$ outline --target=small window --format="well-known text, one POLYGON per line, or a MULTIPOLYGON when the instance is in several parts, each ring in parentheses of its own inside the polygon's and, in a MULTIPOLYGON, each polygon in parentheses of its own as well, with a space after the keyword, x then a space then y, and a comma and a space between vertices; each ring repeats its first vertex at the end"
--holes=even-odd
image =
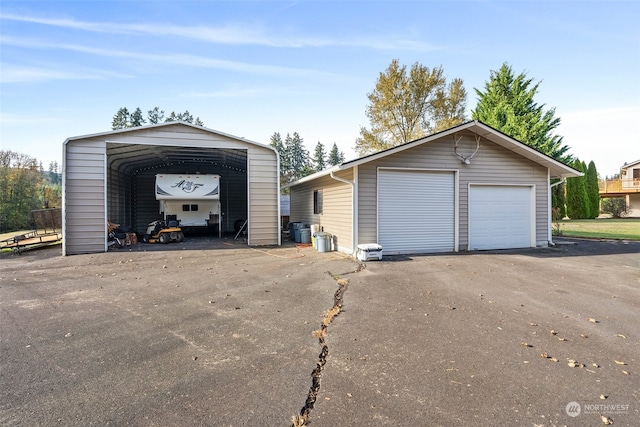
POLYGON ((198 211, 198 204, 192 204, 191 207, 191 211, 198 211))
POLYGON ((190 209, 190 205, 186 204, 183 204, 182 207, 182 211, 184 212, 188 212, 190 209))
POLYGON ((313 213, 316 214, 322 214, 323 212, 323 195, 322 190, 315 190, 313 194, 313 213))

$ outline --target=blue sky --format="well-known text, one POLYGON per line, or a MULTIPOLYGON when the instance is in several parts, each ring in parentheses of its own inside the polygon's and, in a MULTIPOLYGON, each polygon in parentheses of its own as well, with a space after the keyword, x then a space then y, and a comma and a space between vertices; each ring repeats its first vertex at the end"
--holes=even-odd
POLYGON ((166 112, 188 110, 203 121, 206 127, 267 144, 273 132, 300 134, 310 152, 319 140, 329 149, 335 141, 349 159, 361 126, 370 126, 364 112, 378 76, 396 58, 408 66, 417 62, 430 68, 442 66, 449 79, 462 78, 468 93, 468 117, 478 101, 474 89, 482 89, 491 72, 507 61, 517 73, 524 72, 541 85, 536 101, 555 110, 562 123, 557 132, 575 155, 587 161, 594 160, 601 175, 615 174, 623 163, 640 159, 640 16, 640 1, 287 1, 1 1, 0 8, 0 147, 28 154, 48 163, 62 160, 62 144, 67 137, 110 131, 112 118, 120 107, 146 111, 158 106, 166 112))

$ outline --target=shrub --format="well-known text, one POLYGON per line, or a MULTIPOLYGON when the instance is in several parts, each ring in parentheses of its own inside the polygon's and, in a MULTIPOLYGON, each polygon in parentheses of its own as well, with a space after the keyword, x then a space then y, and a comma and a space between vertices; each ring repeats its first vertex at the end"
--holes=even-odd
POLYGON ((602 201, 602 206, 601 208, 603 212, 611 214, 615 218, 620 218, 626 216, 628 213, 628 207, 625 198, 621 197, 616 197, 612 198, 607 198, 602 201))

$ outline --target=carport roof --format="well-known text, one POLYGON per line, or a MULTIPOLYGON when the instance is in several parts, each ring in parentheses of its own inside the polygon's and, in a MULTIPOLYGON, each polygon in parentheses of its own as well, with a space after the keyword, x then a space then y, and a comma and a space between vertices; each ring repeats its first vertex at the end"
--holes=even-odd
POLYGON ((343 163, 303 178, 288 185, 288 188, 338 171, 347 169, 379 159, 414 147, 450 136, 462 131, 470 131, 517 154, 548 168, 551 176, 561 178, 582 176, 583 173, 554 159, 503 133, 479 121, 469 121, 441 132, 435 133, 426 137, 352 160, 343 163))
POLYGON ((250 144, 273 149, 269 146, 218 131, 180 121, 175 121, 151 125, 117 130, 68 138, 64 143, 65 145, 72 141, 96 138, 106 139, 107 147, 107 155, 109 167, 127 174, 142 170, 163 167, 178 164, 183 164, 196 168, 200 168, 204 172, 208 166, 219 166, 236 170, 246 172, 247 154, 245 150, 234 148, 204 147, 198 147, 175 145, 156 145, 136 142, 128 143, 121 140, 109 140, 113 137, 166 127, 177 126, 185 126, 194 128, 199 130, 250 144))

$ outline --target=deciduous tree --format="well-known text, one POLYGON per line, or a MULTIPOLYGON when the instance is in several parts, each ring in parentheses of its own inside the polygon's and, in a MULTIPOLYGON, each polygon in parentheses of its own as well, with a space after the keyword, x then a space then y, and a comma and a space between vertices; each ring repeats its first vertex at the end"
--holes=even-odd
POLYGON ((464 121, 464 112, 466 105, 466 92, 460 79, 455 79, 448 87, 442 66, 431 69, 416 62, 411 67, 408 72, 405 65, 400 65, 397 59, 394 59, 386 70, 380 74, 373 91, 367 95, 369 102, 365 112, 370 122, 370 130, 362 126, 355 148, 359 155, 363 155, 395 146, 420 138, 428 134, 464 121))

